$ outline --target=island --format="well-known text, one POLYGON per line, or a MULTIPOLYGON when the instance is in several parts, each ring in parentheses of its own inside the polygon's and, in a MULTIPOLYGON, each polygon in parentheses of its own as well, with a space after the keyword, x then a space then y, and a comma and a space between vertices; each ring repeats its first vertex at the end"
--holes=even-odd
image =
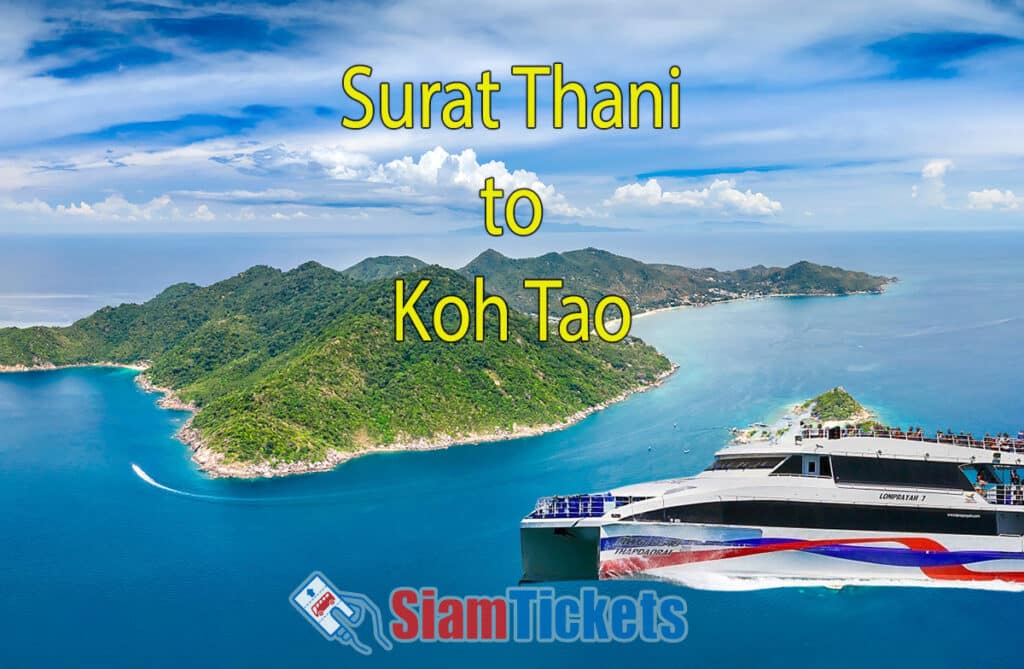
POLYGON ((867 427, 874 424, 875 415, 863 406, 842 387, 837 386, 804 403, 800 408, 807 412, 810 420, 814 420, 820 423, 844 423, 854 426, 862 426, 867 427))
POLYGON ((841 386, 837 386, 790 408, 788 412, 772 424, 761 422, 755 423, 745 428, 732 428, 733 443, 749 443, 755 441, 776 440, 793 437, 805 430, 821 431, 835 426, 844 431, 862 431, 867 434, 877 430, 886 430, 890 429, 879 422, 875 413, 866 408, 841 386))
MULTIPOLYGON (((632 336, 619 343, 536 341, 529 309, 511 278, 521 264, 489 250, 457 272, 408 257, 372 257, 341 273, 311 261, 287 272, 260 265, 213 285, 174 284, 146 303, 107 307, 66 327, 0 328, 0 372, 88 365, 135 366, 144 389, 163 393, 160 406, 190 411, 193 415, 179 433, 200 468, 214 476, 263 477, 326 470, 359 455, 390 450, 427 449, 528 436, 567 427, 595 411, 662 382, 676 366, 650 346, 632 336), (421 301, 429 308, 448 293, 471 299, 473 275, 488 272, 488 288, 520 310, 510 312, 508 343, 495 337, 450 343, 393 340, 394 277, 414 282, 429 277, 431 285, 421 301)), ((804 263, 783 269, 755 268, 729 273, 646 264, 592 248, 534 259, 579 292, 593 290, 607 293, 632 285, 638 311, 748 297, 788 294, 843 294, 881 291, 892 279, 804 263)))
MULTIPOLYGON (((882 292, 897 279, 802 261, 787 267, 767 267, 760 265, 740 270, 722 271, 711 268, 698 269, 668 264, 650 264, 592 248, 561 253, 549 253, 535 258, 513 259, 491 249, 484 252, 458 271, 467 276, 484 276, 489 289, 505 297, 511 306, 527 313, 537 313, 536 292, 522 289, 522 276, 564 278, 565 289, 551 291, 551 311, 559 315, 559 299, 571 291, 592 303, 608 293, 624 297, 636 313, 675 307, 700 306, 740 299, 779 296, 839 296, 882 292)), ((387 264, 377 258, 378 267, 387 264)))

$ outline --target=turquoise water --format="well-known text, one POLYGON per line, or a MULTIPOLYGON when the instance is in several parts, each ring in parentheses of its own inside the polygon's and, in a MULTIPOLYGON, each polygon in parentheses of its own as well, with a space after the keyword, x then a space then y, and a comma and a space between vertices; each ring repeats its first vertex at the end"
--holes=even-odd
MULTIPOLYGON (((834 244, 811 239, 792 252, 783 242, 752 244, 728 251, 736 266, 757 255, 811 254, 816 244, 822 259, 900 275, 903 281, 884 296, 763 300, 657 314, 636 320, 635 331, 683 366, 664 386, 602 412, 566 431, 530 439, 423 453, 376 455, 351 462, 330 473, 259 482, 214 481, 197 474, 173 434, 185 416, 156 408, 153 396, 138 392, 129 371, 100 368, 0 376, 0 666, 324 666, 347 663, 371 666, 594 666, 656 661, 676 666, 789 666, 826 662, 831 666, 1001 665, 1020 658, 1021 594, 941 589, 801 589, 719 594, 655 584, 662 592, 682 592, 689 604, 690 636, 680 645, 409 645, 366 659, 322 639, 291 609, 286 597, 311 570, 323 570, 341 588, 364 592, 381 602, 395 585, 436 586, 445 594, 498 594, 519 578, 518 522, 540 495, 597 490, 646 479, 697 472, 727 439, 725 427, 746 424, 839 383, 894 422, 940 428, 1014 432, 1024 426, 1022 329, 1024 300, 1021 236, 834 244), (150 487, 131 472, 135 462, 162 484, 215 499, 190 498, 150 487)), ((609 593, 632 593, 651 584, 620 582, 600 584, 609 593)), ((680 248, 680 261, 695 251, 680 248)))

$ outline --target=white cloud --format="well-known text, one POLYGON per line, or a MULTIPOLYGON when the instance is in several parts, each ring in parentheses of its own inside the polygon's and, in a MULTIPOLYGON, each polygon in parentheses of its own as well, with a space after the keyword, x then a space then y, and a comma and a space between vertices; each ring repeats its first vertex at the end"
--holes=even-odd
MULTIPOLYGON (((869 46, 907 32, 1018 36, 1024 19, 1009 3, 941 2, 773 3, 727 0, 713 6, 659 0, 639 12, 631 5, 601 0, 583 15, 573 3, 420 3, 398 0, 392 3, 360 3, 343 12, 324 11, 315 1, 252 7, 253 19, 303 34, 290 48, 207 51, 198 40, 151 41, 143 5, 82 12, 56 3, 21 3, 0 28, 0 78, 11 93, 0 100, 0 144, 21 160, 10 179, 0 158, 0 193, 20 198, 102 199, 112 187, 125 193, 168 192, 181 201, 184 218, 201 202, 210 202, 222 223, 234 213, 217 200, 177 194, 182 188, 251 192, 223 198, 232 205, 256 204, 262 220, 288 204, 263 202, 260 191, 292 187, 310 197, 293 205, 311 207, 318 201, 474 206, 475 194, 463 185, 414 181, 368 187, 359 180, 394 158, 411 155, 416 163, 437 143, 457 152, 469 145, 486 157, 499 156, 542 174, 579 208, 601 202, 613 188, 606 179, 658 169, 782 164, 813 167, 789 172, 777 183, 767 174, 748 184, 786 202, 786 209, 849 207, 854 225, 890 225, 901 219, 924 220, 908 205, 943 196, 943 187, 914 186, 920 200, 908 200, 906 187, 918 179, 898 173, 908 156, 937 155, 957 160, 957 176, 974 164, 1002 170, 1024 152, 1024 133, 1018 133, 1021 92, 996 74, 1021 71, 1021 49, 979 49, 936 56, 934 66, 956 76, 893 81, 901 61, 869 46), (588 86, 599 80, 664 79, 669 63, 683 65, 685 117, 683 132, 552 132, 546 103, 536 132, 522 130, 521 82, 507 73, 513 62, 549 62, 555 56, 567 63, 566 75, 588 86), (337 82, 345 63, 373 63, 376 81, 473 80, 483 68, 492 69, 504 90, 495 100, 502 131, 447 131, 436 120, 432 131, 394 132, 375 126, 359 132, 346 132, 336 123, 345 103, 337 82), (39 75, 41 70, 87 61, 96 56, 83 46, 35 60, 26 55, 33 41, 57 39, 80 22, 176 56, 172 63, 68 80, 39 75), (237 117, 252 103, 286 107, 290 113, 231 135, 172 149, 168 142, 188 141, 163 131, 101 132, 116 125, 170 122, 207 114, 237 117), (834 179, 812 165, 877 161, 878 172, 855 179, 834 179), (215 160, 235 151, 241 152, 235 175, 215 160), (309 110, 322 104, 335 108, 335 118, 313 117, 309 110), (102 152, 84 166, 74 160, 81 151, 102 152), (127 15, 138 16, 140 29, 122 23, 127 15), (288 174, 262 172, 271 162, 288 174), (750 32, 749 26, 769 24, 774 29, 750 32), (343 186, 322 178, 351 180, 343 186)), ((188 7, 189 18, 224 9, 216 3, 208 8, 188 7)), ((369 209, 387 227, 393 211, 369 209)), ((186 128, 179 137, 208 136, 186 128)), ((545 200, 552 212, 563 205, 545 200)))
POLYGON ((642 204, 650 206, 673 205, 697 210, 718 211, 723 213, 761 216, 774 214, 782 211, 782 205, 761 192, 741 191, 735 187, 735 181, 731 179, 716 179, 709 186, 695 190, 670 191, 664 190, 658 181, 652 177, 645 184, 633 183, 617 188, 611 198, 605 201, 606 206, 633 204, 642 204))
MULTIPOLYGON (((410 155, 384 162, 376 162, 365 155, 339 146, 296 147, 279 143, 272 146, 230 152, 216 158, 217 162, 228 165, 247 173, 305 178, 318 177, 340 181, 363 182, 392 188, 396 204, 414 199, 431 204, 446 204, 457 198, 454 204, 460 205, 471 200, 467 195, 474 195, 482 188, 487 177, 494 177, 496 186, 508 192, 521 188, 530 188, 540 196, 547 211, 566 216, 577 217, 593 214, 590 210, 572 205, 553 185, 543 182, 537 173, 523 169, 510 170, 504 162, 493 160, 480 164, 475 149, 467 148, 458 153, 451 153, 440 145, 415 157, 410 155)), ((225 193, 220 196, 203 192, 191 192, 211 199, 231 199, 256 200, 261 199, 300 200, 299 194, 287 189, 271 189, 260 193, 237 191, 225 193)), ((376 195, 386 195, 388 191, 383 190, 376 195)))
POLYGON ((142 204, 136 204, 129 201, 119 194, 113 194, 101 201, 90 203, 83 201, 66 205, 60 204, 53 208, 54 212, 61 215, 94 217, 105 220, 126 221, 152 220, 165 212, 172 202, 170 196, 162 195, 142 204))
POLYGON ((63 205, 58 205, 55 210, 59 213, 74 216, 92 216, 96 214, 95 209, 88 203, 81 201, 79 204, 71 203, 67 206, 63 205))
POLYGON ((122 221, 126 222, 164 219, 173 214, 172 199, 165 194, 142 203, 132 203, 119 194, 113 194, 103 200, 91 203, 84 201, 74 202, 53 206, 37 198, 28 201, 0 200, 0 208, 31 215, 83 217, 99 220, 122 221))
POLYGON ((997 210, 1004 211, 1021 209, 1024 205, 1024 199, 1015 195, 1011 190, 987 189, 979 191, 973 191, 968 193, 968 208, 975 210, 997 210))
POLYGON ((930 160, 923 167, 921 171, 921 183, 912 187, 911 196, 926 204, 944 207, 946 199, 945 184, 944 179, 947 173, 955 167, 954 162, 950 159, 943 158, 930 160))
POLYGON ((191 218, 207 222, 215 220, 216 216, 209 208, 207 204, 200 204, 190 216, 191 218))
POLYGON ((11 211, 29 214, 51 214, 54 210, 49 204, 37 198, 27 201, 18 201, 11 199, 0 200, 0 208, 11 211))
POLYGON ((657 180, 652 178, 647 181, 646 184, 634 183, 619 187, 615 191, 611 199, 604 202, 606 206, 618 204, 643 202, 649 205, 656 206, 662 202, 663 191, 657 180))
POLYGON ((515 189, 528 188, 539 194, 546 209, 567 216, 584 216, 590 212, 572 205, 552 185, 544 183, 536 173, 521 169, 510 171, 502 161, 492 161, 482 164, 478 161, 476 152, 469 147, 456 155, 439 146, 424 153, 416 160, 409 156, 380 165, 369 180, 394 184, 404 189, 421 190, 458 188, 476 193, 483 187, 486 178, 493 177, 497 188, 505 190, 505 196, 515 189))
POLYGON ((218 161, 232 166, 244 172, 265 173, 282 173, 300 176, 321 175, 336 179, 347 180, 361 179, 374 170, 376 164, 369 156, 337 146, 312 145, 307 147, 294 147, 281 143, 247 150, 233 150, 213 158, 218 161))
POLYGON ((227 191, 185 190, 175 192, 176 195, 181 195, 192 199, 231 202, 275 202, 300 200, 304 194, 291 189, 275 188, 270 188, 258 191, 239 189, 227 191))
POLYGON ((921 175, 923 179, 942 179, 948 171, 954 167, 953 161, 949 159, 936 159, 930 161, 922 168, 921 175))

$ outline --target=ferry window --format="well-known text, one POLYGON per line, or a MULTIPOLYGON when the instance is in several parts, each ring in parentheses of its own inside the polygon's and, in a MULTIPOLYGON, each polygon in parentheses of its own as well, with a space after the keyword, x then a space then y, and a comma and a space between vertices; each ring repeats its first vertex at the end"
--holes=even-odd
POLYGON ((773 475, 798 475, 802 474, 802 456, 796 455, 790 455, 773 473, 773 475))
POLYGON ((757 469, 771 469, 775 467, 782 461, 782 457, 752 457, 750 458, 722 458, 716 459, 708 469, 709 471, 716 470, 757 469))
MULTIPOLYGON (((773 500, 740 500, 690 504, 644 512, 627 520, 664 522, 668 521, 751 526, 764 526, 766 519, 771 519, 772 525, 783 527, 829 529, 960 534, 991 536, 998 529, 996 513, 972 513, 950 514, 947 509, 903 507, 888 505, 871 505, 773 500)), ((1019 514, 1004 514, 1011 517, 1019 514)))
POLYGON ((979 476, 983 477, 984 483, 988 484, 1001 483, 1006 483, 1003 477, 999 475, 993 466, 986 464, 977 464, 966 466, 961 468, 975 487, 979 485, 979 476))
POLYGON ((832 478, 832 470, 830 457, 826 455, 791 455, 771 474, 776 475, 787 475, 821 477, 832 478))
POLYGON ((973 486, 956 463, 866 457, 832 456, 832 468, 836 482, 947 489, 972 490, 973 486))

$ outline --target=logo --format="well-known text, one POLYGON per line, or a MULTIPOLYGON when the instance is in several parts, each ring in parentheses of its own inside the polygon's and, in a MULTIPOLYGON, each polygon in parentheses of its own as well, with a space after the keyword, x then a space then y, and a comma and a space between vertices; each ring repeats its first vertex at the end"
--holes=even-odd
POLYGON ((314 572, 292 593, 291 602, 304 618, 326 638, 350 647, 363 655, 371 655, 373 648, 356 634, 364 622, 378 647, 390 651, 394 642, 464 643, 557 642, 681 642, 688 635, 687 604, 682 597, 643 590, 633 596, 609 596, 601 594, 595 586, 581 587, 577 593, 559 595, 552 587, 514 587, 497 596, 443 596, 433 587, 398 587, 389 595, 390 620, 386 622, 380 608, 364 594, 338 590, 322 573, 314 572))
POLYGON ((391 650, 392 644, 384 631, 384 619, 379 607, 364 594, 339 590, 319 572, 314 572, 295 590, 290 599, 293 605, 306 619, 315 628, 326 638, 350 647, 361 655, 370 655, 373 649, 361 640, 355 631, 365 622, 369 622, 375 642, 385 650, 391 650))

